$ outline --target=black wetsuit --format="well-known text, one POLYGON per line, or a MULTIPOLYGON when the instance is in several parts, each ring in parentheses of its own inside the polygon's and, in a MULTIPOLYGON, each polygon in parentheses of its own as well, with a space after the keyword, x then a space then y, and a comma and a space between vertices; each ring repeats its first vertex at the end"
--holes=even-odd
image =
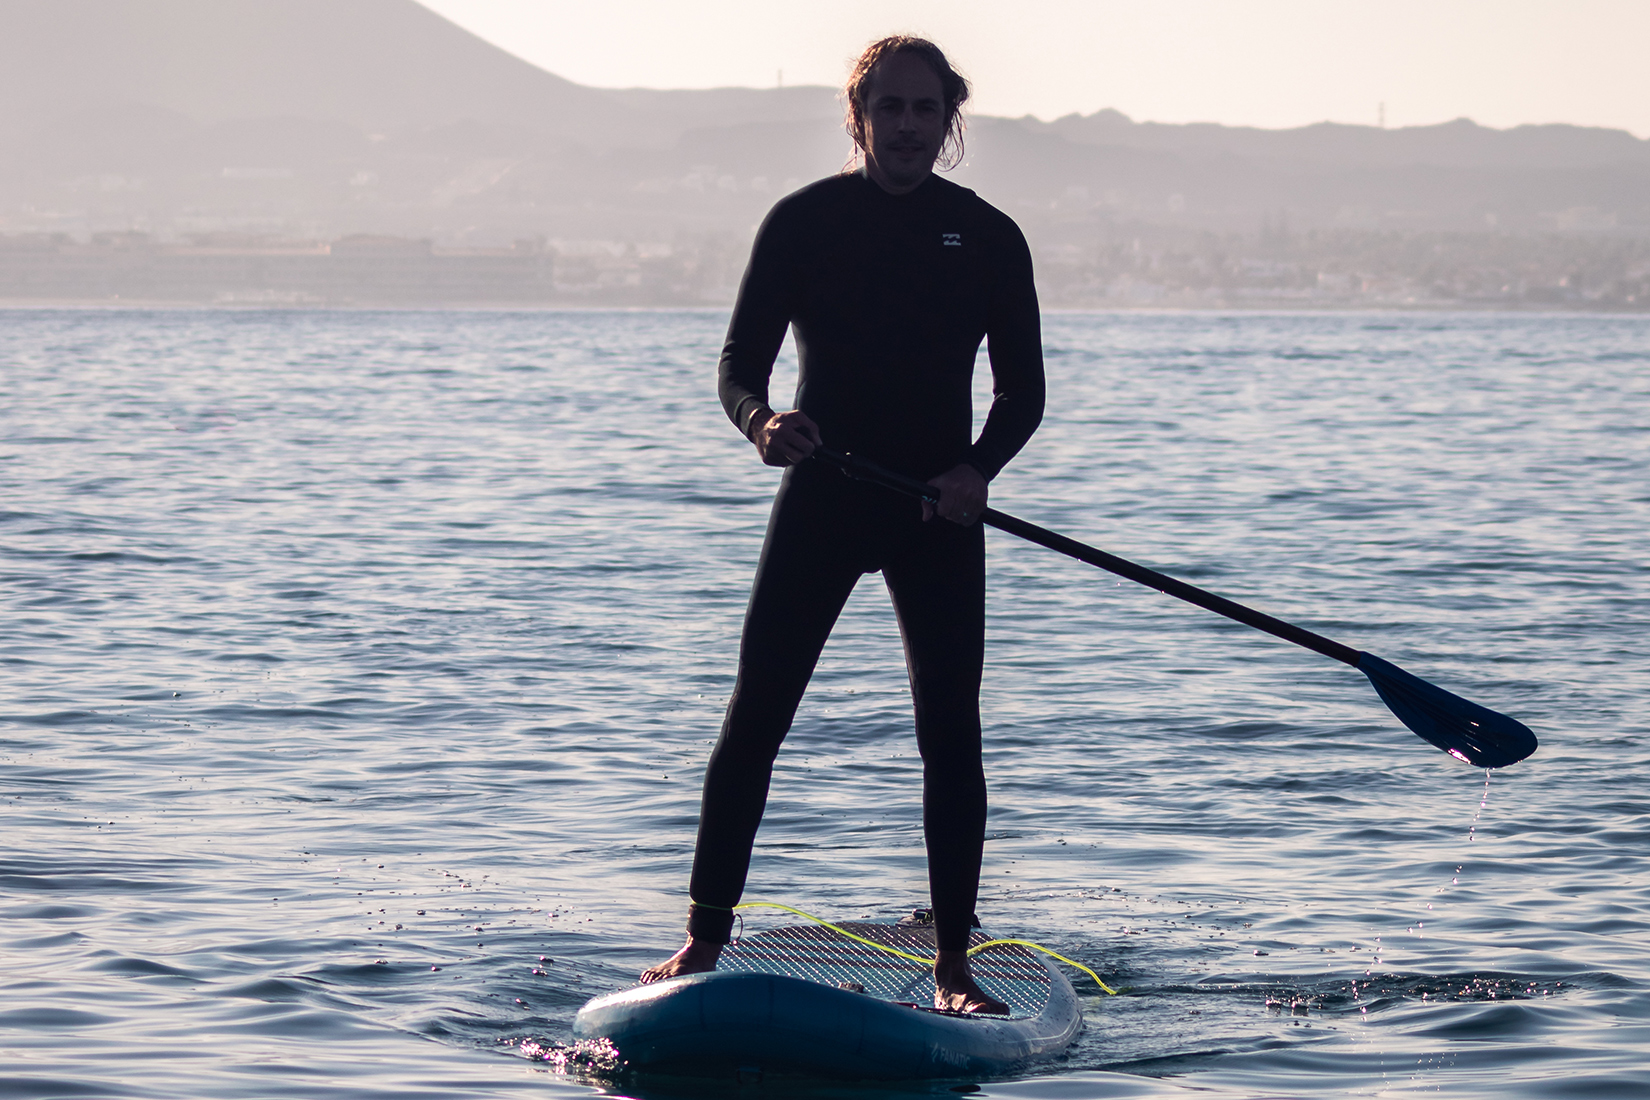
MULTIPOLYGON (((1044 396, 1039 320, 1029 251, 1015 223, 968 190, 933 176, 908 195, 892 196, 862 174, 823 179, 777 203, 758 233, 719 364, 719 394, 731 420, 748 433, 754 413, 766 409, 770 372, 788 327, 794 330, 800 365, 796 405, 817 424, 826 446, 866 456, 922 480, 969 462, 989 481, 1027 441, 1041 418, 1044 396), (980 438, 972 441, 971 381, 977 349, 988 338, 995 397, 980 438)), ((924 765, 924 823, 939 947, 965 947, 978 885, 986 812, 978 699, 984 647, 984 528, 923 519, 918 501, 846 477, 814 461, 787 470, 775 501, 742 636, 737 683, 707 771, 692 879, 689 930, 696 938, 725 943, 744 882, 775 759, 828 634, 860 574, 882 570, 895 605, 912 683, 917 738, 924 765)))

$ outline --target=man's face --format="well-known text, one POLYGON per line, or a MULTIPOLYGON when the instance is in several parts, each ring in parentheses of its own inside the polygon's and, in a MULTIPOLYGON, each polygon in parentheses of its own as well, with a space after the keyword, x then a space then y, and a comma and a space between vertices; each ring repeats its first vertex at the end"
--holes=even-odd
POLYGON ((885 190, 898 194, 913 190, 929 176, 944 140, 946 116, 942 85, 938 76, 922 58, 908 53, 894 53, 877 64, 868 79, 865 112, 867 173, 885 190))

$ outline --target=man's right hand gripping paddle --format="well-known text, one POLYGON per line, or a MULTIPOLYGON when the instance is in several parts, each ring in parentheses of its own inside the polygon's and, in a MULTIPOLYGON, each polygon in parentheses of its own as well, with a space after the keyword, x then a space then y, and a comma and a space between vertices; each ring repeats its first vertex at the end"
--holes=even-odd
POLYGON ((770 409, 762 408, 751 416, 749 436, 764 463, 771 466, 790 466, 807 459, 822 442, 817 425, 804 413, 798 409, 776 414, 770 409))

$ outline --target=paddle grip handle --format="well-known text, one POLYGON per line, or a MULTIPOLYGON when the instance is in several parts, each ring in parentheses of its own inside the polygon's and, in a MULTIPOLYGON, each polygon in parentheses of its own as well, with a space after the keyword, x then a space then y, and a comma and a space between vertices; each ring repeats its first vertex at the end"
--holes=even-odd
MULTIPOLYGON (((987 508, 980 519, 986 524, 1267 633, 1357 668, 1362 653, 1351 647, 1144 566, 1135 563, 992 508, 987 508)), ((940 495, 935 487, 884 468, 866 459, 818 447, 812 454, 851 477, 876 484, 935 503, 940 495)))

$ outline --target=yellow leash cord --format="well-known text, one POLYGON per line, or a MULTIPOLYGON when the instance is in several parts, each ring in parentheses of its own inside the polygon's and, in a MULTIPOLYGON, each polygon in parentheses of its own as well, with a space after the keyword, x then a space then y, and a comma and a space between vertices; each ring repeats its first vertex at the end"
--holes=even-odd
MULTIPOLYGON (((734 911, 758 907, 778 909, 797 915, 855 941, 873 948, 925 966, 932 966, 936 959, 922 957, 873 941, 800 909, 774 902, 754 901, 733 906, 734 911)), ((1088 975, 1106 994, 1116 996, 1117 992, 1102 981, 1094 971, 1084 965, 1033 942, 1016 939, 993 939, 969 948, 966 955, 973 957, 988 948, 1000 945, 1020 946, 1035 950, 1073 967, 1088 975)))
POLYGON ((1113 996, 1119 995, 1116 991, 1103 982, 1095 972, 1086 966, 1036 943, 1017 939, 995 939, 969 948, 967 954, 971 957, 989 947, 997 945, 1014 945, 1033 949, 1079 970, 1087 975, 1107 994, 1113 996))

